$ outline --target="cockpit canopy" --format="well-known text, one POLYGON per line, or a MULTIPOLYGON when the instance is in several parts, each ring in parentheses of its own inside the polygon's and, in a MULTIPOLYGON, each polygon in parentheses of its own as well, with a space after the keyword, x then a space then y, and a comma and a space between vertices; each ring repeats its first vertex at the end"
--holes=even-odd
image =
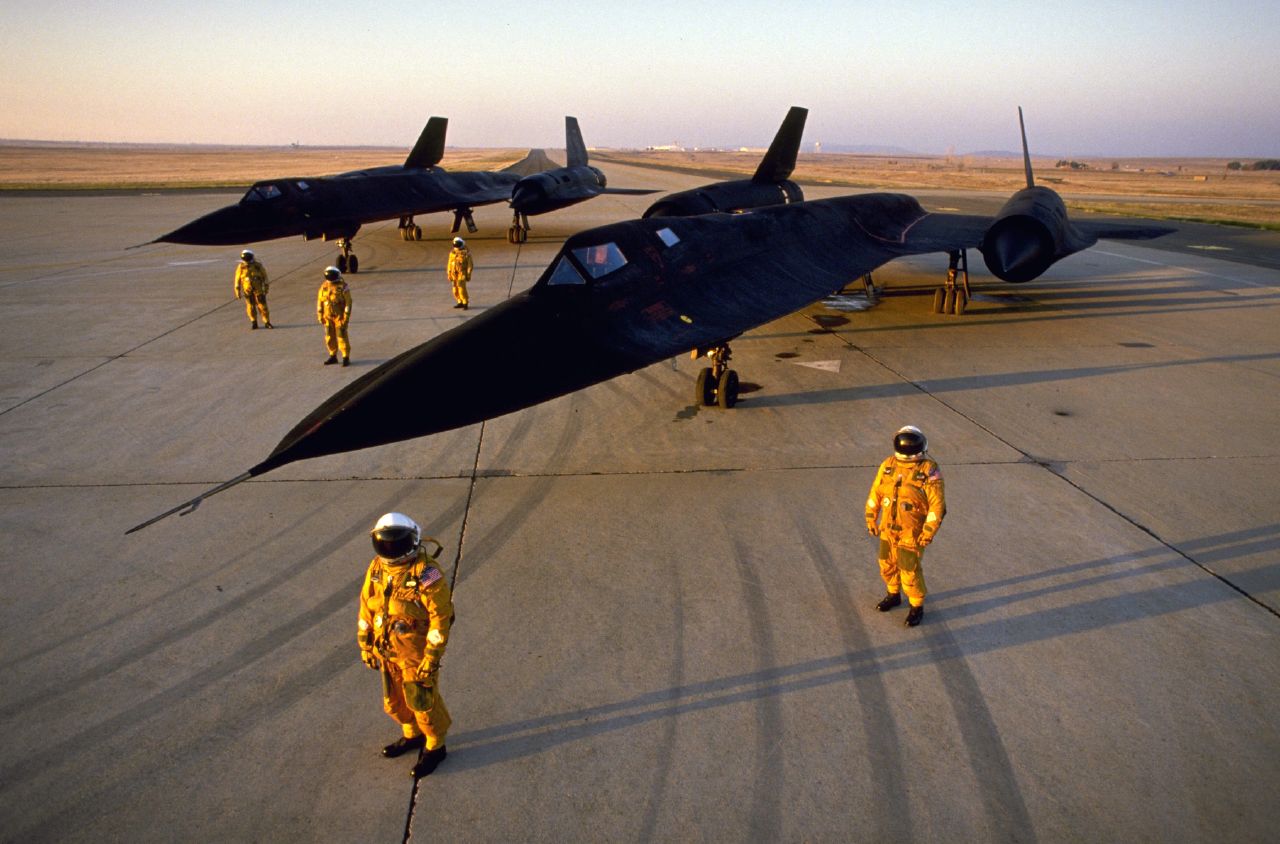
POLYGON ((568 249, 563 253, 547 281, 547 286, 572 285, 586 284, 588 277, 593 280, 601 278, 624 267, 629 261, 615 242, 611 242, 568 249))
MULTIPOLYGON (((614 274, 631 263, 623 249, 616 240, 593 243, 589 242, 594 234, 598 238, 607 237, 610 232, 606 230, 575 235, 563 248, 559 257, 545 277, 545 286, 562 286, 585 285, 614 274)), ((663 249, 669 249, 680 243, 680 238, 669 226, 646 233, 643 237, 655 237, 663 249)), ((634 238, 623 236, 621 240, 628 242, 629 248, 644 249, 643 245, 634 238)))
POLYGON ((290 180, 274 180, 255 183, 242 198, 240 202, 266 202, 276 200, 286 195, 307 192, 311 186, 307 180, 301 179, 292 179, 290 180))

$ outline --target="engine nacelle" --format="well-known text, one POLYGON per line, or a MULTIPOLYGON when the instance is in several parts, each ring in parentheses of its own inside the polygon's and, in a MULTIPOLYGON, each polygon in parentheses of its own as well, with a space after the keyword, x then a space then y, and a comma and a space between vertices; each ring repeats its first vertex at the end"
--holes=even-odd
POLYGON ((1070 224, 1064 204, 1057 193, 1048 188, 1033 186, 1019 191, 1005 203, 979 245, 987 267, 996 277, 1006 282, 1021 283, 1037 278, 1054 263, 1062 258, 1091 246, 1097 240, 1083 235, 1070 224))
POLYGON ((737 212, 757 208, 803 201, 803 192, 797 184, 789 180, 778 182, 758 182, 751 180, 738 180, 713 184, 667 195, 648 208, 642 217, 685 217, 720 212, 737 212))

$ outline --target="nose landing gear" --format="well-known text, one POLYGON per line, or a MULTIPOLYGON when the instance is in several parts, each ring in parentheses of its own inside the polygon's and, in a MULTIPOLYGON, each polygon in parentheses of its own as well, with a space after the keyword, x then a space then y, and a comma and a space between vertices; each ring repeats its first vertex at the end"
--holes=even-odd
POLYGON ((703 354, 707 356, 712 365, 701 369, 697 377, 695 387, 695 404, 705 406, 717 405, 728 410, 736 405, 739 395, 739 377, 736 371, 728 368, 731 351, 729 345, 725 343, 707 350, 695 349, 692 354, 695 359, 703 354))
POLYGON ((516 244, 521 244, 526 242, 530 228, 527 215, 516 210, 513 214, 513 222, 509 229, 507 238, 509 243, 516 244))
POLYGON ((337 242, 341 252, 337 260, 336 265, 340 272, 346 273, 349 272, 353 274, 358 273, 359 265, 358 257, 352 251, 352 246, 350 238, 340 238, 337 242))

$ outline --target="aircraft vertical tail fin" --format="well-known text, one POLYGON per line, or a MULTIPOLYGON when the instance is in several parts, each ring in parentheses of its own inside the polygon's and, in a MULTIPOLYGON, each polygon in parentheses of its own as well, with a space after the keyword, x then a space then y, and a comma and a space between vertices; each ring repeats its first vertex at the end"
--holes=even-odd
POLYGON ((443 159, 448 118, 434 116, 429 119, 418 140, 405 161, 404 167, 432 167, 443 159))
POLYGON ((1018 109, 1024 164, 1027 187, 1034 187, 1034 182, 1031 162, 1024 124, 1022 107, 1020 105, 1018 109))
POLYGON ((588 164, 588 155, 576 117, 566 116, 565 120, 566 134, 566 146, 567 166, 571 167, 578 166, 584 166, 588 164))
POLYGON ((752 182, 773 184, 788 180, 795 167, 799 148, 807 114, 807 109, 793 106, 789 111, 765 155, 752 178, 752 182))

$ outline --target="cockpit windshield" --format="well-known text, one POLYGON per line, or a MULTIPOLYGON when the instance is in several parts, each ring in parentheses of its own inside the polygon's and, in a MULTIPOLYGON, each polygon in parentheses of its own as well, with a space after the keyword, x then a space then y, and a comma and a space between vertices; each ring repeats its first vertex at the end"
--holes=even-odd
POLYGON ((241 201, 246 202, 266 201, 276 199, 283 195, 277 184, 271 183, 260 183, 253 186, 246 194, 241 201))
POLYGON ((598 279, 627 265, 627 259, 615 243, 609 242, 604 244, 583 247, 571 250, 573 255, 594 279, 598 279))
POLYGON ((551 286, 562 285, 585 285, 586 281, 579 272, 566 257, 562 257, 547 281, 547 285, 551 286))

